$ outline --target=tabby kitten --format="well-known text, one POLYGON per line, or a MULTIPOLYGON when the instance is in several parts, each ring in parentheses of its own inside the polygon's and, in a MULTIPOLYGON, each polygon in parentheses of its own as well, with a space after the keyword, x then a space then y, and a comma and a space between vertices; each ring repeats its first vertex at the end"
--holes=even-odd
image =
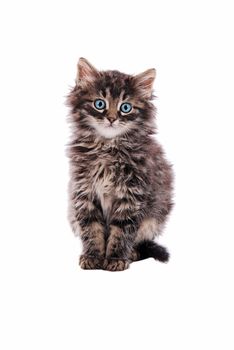
POLYGON ((155 242, 154 238, 160 234, 170 211, 172 207, 172 172, 171 167, 166 160, 162 149, 154 137, 156 130, 154 123, 155 117, 155 106, 151 103, 152 97, 152 88, 156 73, 154 69, 150 69, 138 75, 133 76, 114 71, 97 71, 85 58, 80 58, 78 65, 78 72, 75 86, 68 96, 68 103, 71 108, 70 119, 72 130, 72 139, 68 147, 68 154, 70 161, 71 179, 69 185, 69 219, 74 233, 80 236, 83 244, 83 252, 80 258, 80 266, 84 269, 102 269, 112 271, 120 271, 128 268, 130 262, 151 257, 163 262, 167 261, 169 257, 167 250, 155 242))

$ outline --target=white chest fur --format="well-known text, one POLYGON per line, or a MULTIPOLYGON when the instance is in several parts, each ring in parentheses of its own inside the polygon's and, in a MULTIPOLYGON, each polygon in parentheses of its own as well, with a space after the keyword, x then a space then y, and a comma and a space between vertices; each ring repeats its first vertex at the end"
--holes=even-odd
POLYGON ((94 175, 92 179, 91 178, 92 183, 93 193, 97 196, 100 201, 103 212, 105 218, 108 219, 109 215, 112 205, 112 201, 114 193, 113 178, 114 175, 112 170, 110 166, 109 168, 104 162, 101 164, 97 164, 96 169, 94 169, 93 173, 94 175))

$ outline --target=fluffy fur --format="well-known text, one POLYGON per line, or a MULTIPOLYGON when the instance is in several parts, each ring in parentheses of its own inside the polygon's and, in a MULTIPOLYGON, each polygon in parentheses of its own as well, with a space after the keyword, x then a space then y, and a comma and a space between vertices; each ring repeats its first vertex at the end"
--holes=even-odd
POLYGON ((168 260, 169 256, 167 250, 154 242, 155 237, 160 234, 172 207, 172 170, 164 155, 162 148, 154 137, 156 131, 155 122, 155 108, 151 101, 153 84, 155 77, 155 69, 150 69, 138 75, 133 76, 114 71, 98 71, 86 60, 81 58, 78 63, 78 72, 75 86, 68 96, 68 103, 71 109, 69 120, 71 124, 72 135, 68 150, 68 156, 70 160, 71 179, 69 185, 69 219, 74 233, 80 236, 83 244, 83 252, 80 258, 80 266, 85 269, 103 269, 111 271, 125 270, 131 261, 152 257, 164 262, 168 260), (125 102, 131 103, 133 109, 128 113, 123 113, 119 107, 125 102), (101 111, 96 109, 94 102, 97 98, 105 101, 105 108, 101 111))

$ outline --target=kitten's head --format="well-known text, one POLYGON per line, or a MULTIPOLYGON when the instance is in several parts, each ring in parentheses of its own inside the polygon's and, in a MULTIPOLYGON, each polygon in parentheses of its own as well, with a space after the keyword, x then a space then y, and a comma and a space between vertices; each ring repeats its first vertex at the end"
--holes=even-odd
POLYGON ((72 106, 72 116, 79 129, 85 130, 105 138, 114 138, 121 135, 135 131, 140 132, 144 130, 149 133, 153 133, 154 127, 154 107, 150 101, 152 98, 152 89, 156 73, 155 69, 150 69, 138 75, 132 76, 116 71, 99 71, 95 68, 84 58, 80 58, 78 64, 78 70, 77 74, 76 85, 69 95, 68 100, 69 105, 72 106))

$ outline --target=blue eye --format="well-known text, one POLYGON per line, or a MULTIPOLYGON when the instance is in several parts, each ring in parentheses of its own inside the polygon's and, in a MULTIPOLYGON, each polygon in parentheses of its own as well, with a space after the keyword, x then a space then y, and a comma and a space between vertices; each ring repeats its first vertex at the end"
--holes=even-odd
POLYGON ((123 103, 122 105, 121 103, 120 110, 124 113, 129 113, 132 109, 132 105, 129 103, 123 103))
POLYGON ((94 104, 95 108, 99 110, 103 110, 106 106, 106 104, 104 100, 100 99, 96 99, 94 102, 94 104))

